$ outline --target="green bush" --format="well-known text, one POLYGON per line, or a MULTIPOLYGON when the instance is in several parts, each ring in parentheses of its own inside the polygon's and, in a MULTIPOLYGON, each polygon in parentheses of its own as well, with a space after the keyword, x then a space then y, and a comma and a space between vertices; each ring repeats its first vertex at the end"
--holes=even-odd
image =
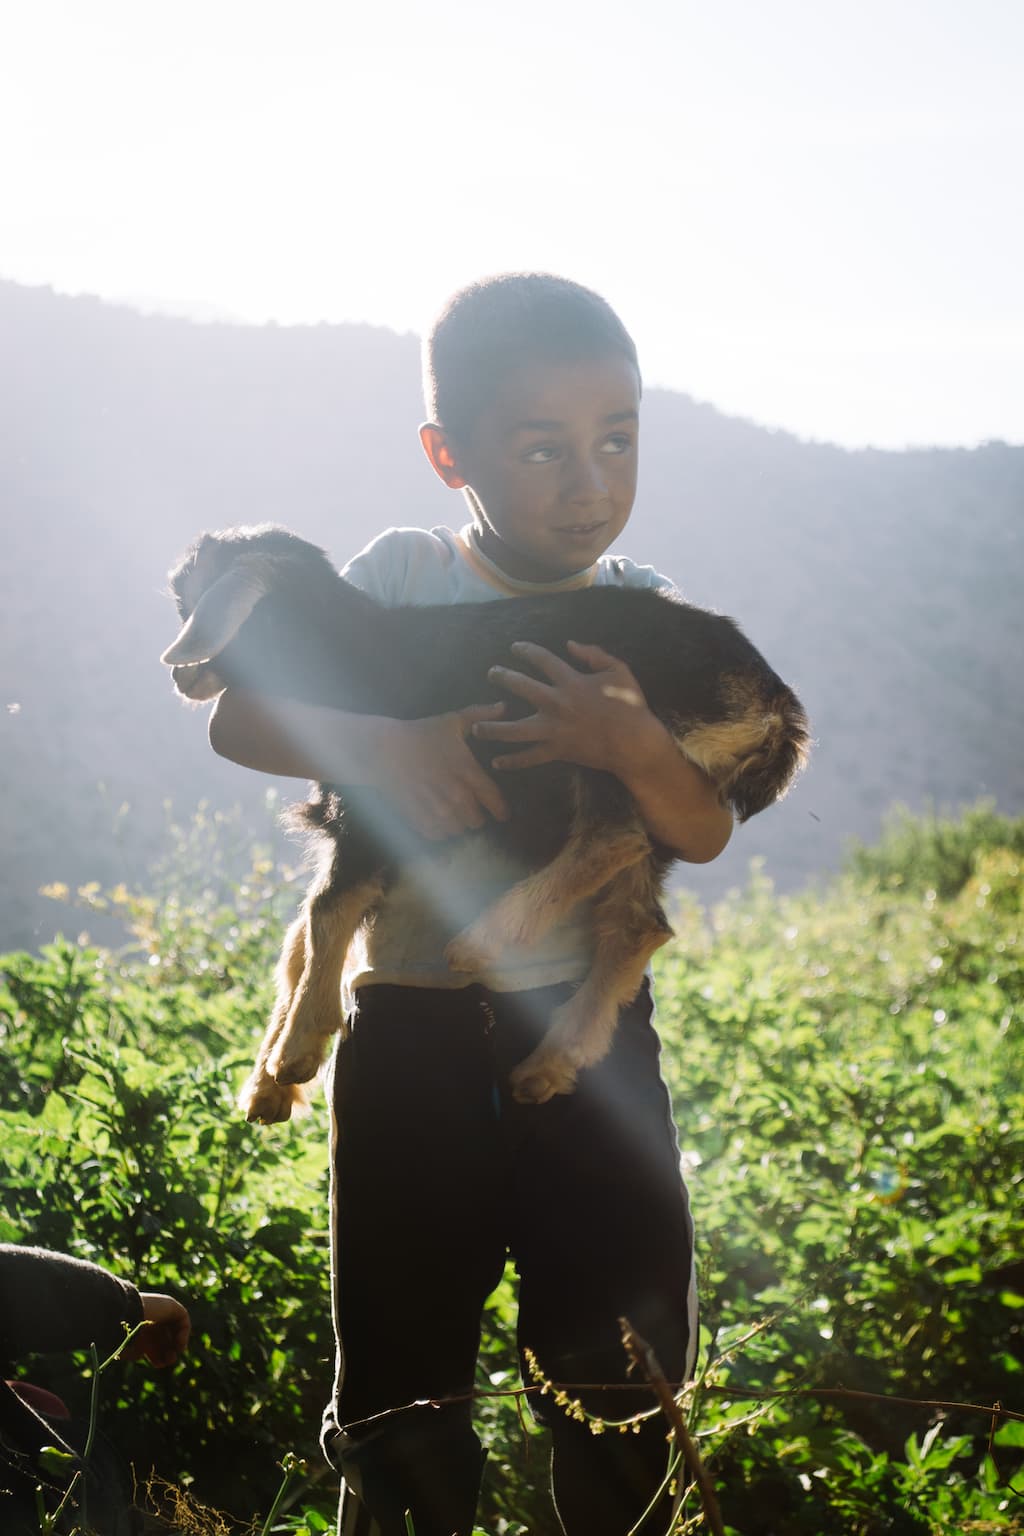
MULTIPOLYGON (((1022 827, 981 808, 954 826, 907 821, 827 891, 779 899, 762 877, 710 914, 685 901, 657 969, 659 1019, 698 1229, 703 1314, 701 1382, 687 1406, 735 1536, 869 1536, 1024 1529, 1008 1479, 1021 1477, 1024 1424, 1004 1422, 990 1442, 987 1417, 897 1402, 896 1398, 1024 1407, 1021 1324, 1024 1314, 1024 1056, 1021 1032, 1022 827), (939 846, 948 880, 935 878, 939 846)), ((0 1122, 5 1150, 0 1237, 62 1247, 185 1299, 196 1325, 189 1356, 173 1374, 119 1366, 103 1379, 103 1422, 137 1462, 240 1517, 269 1508, 290 1450, 318 1468, 317 1423, 330 1386, 325 1113, 270 1131, 245 1125, 232 1103, 263 1027, 276 948, 295 893, 266 849, 232 880, 223 851, 233 827, 206 817, 176 836, 175 855, 148 897, 83 889, 78 903, 120 915, 131 935, 121 952, 59 941, 36 956, 7 956, 0 998, 0 1122)), ((544 1439, 521 1427, 514 1398, 483 1396, 478 1423, 492 1453, 480 1520, 491 1530, 550 1530, 544 1439)), ((488 1307, 478 1384, 489 1393, 516 1385, 514 1280, 508 1276, 488 1307)), ((73 1399, 88 1392, 87 1370, 48 1360, 32 1376, 73 1399)), ((335 1493, 327 1479, 304 1492, 310 1530, 329 1517, 335 1493)), ((680 1529, 700 1513, 688 1494, 680 1529)))
POLYGON ((960 815, 940 814, 934 810, 916 817, 905 806, 895 806, 885 821, 882 838, 874 845, 852 844, 846 861, 853 874, 862 881, 873 881, 889 889, 903 889, 923 894, 928 888, 944 899, 958 894, 973 873, 978 856, 1000 848, 1024 856, 1024 819, 1012 819, 997 813, 993 801, 985 800, 963 810, 960 815))
MULTIPOLYGON (((159 900, 82 888, 79 904, 121 914, 133 939, 118 953, 58 941, 37 955, 6 956, 0 999, 0 1115, 5 1153, 0 1238, 41 1244, 90 1258, 150 1289, 164 1289, 186 1301, 194 1323, 190 1351, 173 1374, 125 1366, 103 1378, 103 1424, 146 1476, 152 1464, 163 1478, 193 1486, 203 1501, 245 1516, 268 1505, 281 1477, 276 1462, 290 1449, 318 1462, 317 1431, 333 1368, 328 1292, 325 1132, 323 1112, 277 1133, 246 1124, 233 1103, 264 1026, 280 923, 279 873, 260 849, 228 905, 217 879, 197 888, 194 901, 167 888, 159 900)), ((36 1364, 32 1375, 81 1408, 88 1388, 85 1373, 49 1360, 36 1364)), ((212 852, 223 829, 219 824, 198 830, 212 852)))
MULTIPOLYGON (((782 1392, 802 1387, 1024 1407, 1021 1356, 1024 1276, 1024 1050, 1022 1046, 1022 862, 1018 853, 998 847, 980 854, 955 898, 895 889, 885 880, 849 879, 827 893, 777 899, 763 880, 715 911, 709 930, 693 907, 684 914, 677 943, 659 967, 660 1014, 684 1153, 694 1166, 692 1189, 702 1241, 703 1316, 716 1401, 702 1405, 722 1412, 721 1389, 736 1391, 731 1413, 757 1406, 743 1391, 782 1392), (764 1318, 771 1322, 721 1366, 715 1358, 764 1318)), ((749 1436, 711 1437, 732 1525, 745 1536, 774 1532, 872 1533, 967 1529, 966 1520, 1006 1519, 1015 1497, 996 1485, 1021 1465, 1019 1424, 999 1432, 995 1464, 986 1454, 987 1420, 843 1396, 779 1398, 749 1436), (957 1522, 939 1512, 956 1504, 957 1522)))

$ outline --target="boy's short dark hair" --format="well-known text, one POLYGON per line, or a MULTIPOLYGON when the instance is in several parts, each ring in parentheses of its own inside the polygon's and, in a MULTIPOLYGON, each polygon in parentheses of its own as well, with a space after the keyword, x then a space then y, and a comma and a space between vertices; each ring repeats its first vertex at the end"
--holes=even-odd
POLYGON ((481 407, 492 397, 497 380, 516 367, 540 361, 573 363, 615 354, 624 355, 640 374, 635 343, 610 305, 595 292, 569 280, 547 273, 505 273, 480 280, 458 291, 448 300, 425 338, 423 349, 424 397, 428 416, 457 441, 467 436, 481 407))

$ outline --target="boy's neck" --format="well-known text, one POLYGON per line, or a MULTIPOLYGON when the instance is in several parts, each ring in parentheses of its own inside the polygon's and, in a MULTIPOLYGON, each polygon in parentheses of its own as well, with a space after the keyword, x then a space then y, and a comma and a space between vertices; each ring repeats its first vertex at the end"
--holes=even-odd
POLYGON ((469 523, 460 531, 459 538, 471 561, 478 564, 497 584, 523 591, 544 591, 555 592, 580 588, 591 584, 596 573, 596 563, 564 575, 543 573, 528 577, 510 572, 501 561, 501 551, 490 549, 477 524, 469 523))

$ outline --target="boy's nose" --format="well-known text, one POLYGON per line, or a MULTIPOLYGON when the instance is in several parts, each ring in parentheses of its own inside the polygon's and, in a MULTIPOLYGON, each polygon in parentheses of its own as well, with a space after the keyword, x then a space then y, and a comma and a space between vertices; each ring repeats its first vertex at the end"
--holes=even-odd
POLYGON ((589 459, 577 460, 569 488, 569 500, 574 504, 585 505, 605 499, 607 488, 602 465, 589 459))

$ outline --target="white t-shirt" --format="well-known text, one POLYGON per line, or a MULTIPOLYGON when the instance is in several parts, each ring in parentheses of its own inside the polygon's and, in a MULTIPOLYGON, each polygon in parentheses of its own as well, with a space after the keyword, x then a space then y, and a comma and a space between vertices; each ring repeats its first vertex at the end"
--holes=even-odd
MULTIPOLYGON (((529 870, 488 845, 485 835, 471 833, 427 848, 403 868, 381 903, 376 916, 353 944, 346 967, 345 992, 373 983, 453 989, 478 981, 500 992, 580 980, 590 968, 592 949, 590 903, 581 903, 564 923, 528 951, 511 949, 486 976, 451 972, 444 963, 443 950, 448 941, 529 870)), ((601 556, 593 566, 556 582, 531 584, 510 578, 476 549, 469 526, 457 533, 440 526, 429 531, 415 528, 388 529, 374 540, 343 569, 342 576, 386 606, 451 604, 599 586, 639 587, 675 593, 674 585, 649 566, 639 566, 625 557, 601 556)))

